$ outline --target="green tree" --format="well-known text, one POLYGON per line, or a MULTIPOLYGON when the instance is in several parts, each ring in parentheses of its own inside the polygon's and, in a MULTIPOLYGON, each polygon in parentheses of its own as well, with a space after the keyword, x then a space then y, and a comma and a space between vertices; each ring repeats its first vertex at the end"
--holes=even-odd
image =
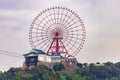
MULTIPOLYGON (((103 63, 106 65, 98 66, 97 66, 93 63, 92 63, 88 65, 87 63, 87 66, 81 67, 81 65, 77 68, 76 72, 63 73, 65 72, 61 70, 64 70, 64 65, 62 63, 58 64, 58 63, 54 65, 54 69, 55 69, 54 71, 43 65, 41 65, 34 67, 30 69, 21 70, 20 68, 10 68, 8 71, 4 72, 0 72, 0 80, 120 80, 120 62, 113 64, 115 63, 107 62, 108 63, 103 63)), ((84 65, 83 63, 82 65, 84 65)))
POLYGON ((77 67, 83 67, 83 64, 81 63, 77 63, 77 67))
POLYGON ((53 67, 54 71, 61 71, 65 69, 64 65, 61 63, 56 63, 53 67))

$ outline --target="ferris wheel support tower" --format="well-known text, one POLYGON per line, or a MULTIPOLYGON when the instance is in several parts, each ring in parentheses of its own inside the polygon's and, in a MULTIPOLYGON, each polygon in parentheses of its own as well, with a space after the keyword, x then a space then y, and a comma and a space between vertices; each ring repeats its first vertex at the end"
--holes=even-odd
POLYGON ((66 57, 69 56, 68 52, 65 47, 62 41, 63 38, 59 36, 61 36, 59 30, 56 30, 53 35, 54 35, 54 37, 52 42, 47 52, 47 54, 51 54, 53 52, 57 53, 60 52, 62 56, 63 53, 65 58, 66 57))

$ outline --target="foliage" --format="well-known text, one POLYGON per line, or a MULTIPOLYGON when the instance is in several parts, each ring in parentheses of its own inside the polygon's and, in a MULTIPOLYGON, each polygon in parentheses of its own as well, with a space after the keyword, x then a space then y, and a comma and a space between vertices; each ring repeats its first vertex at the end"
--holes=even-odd
POLYGON ((83 67, 83 64, 81 63, 77 63, 78 68, 79 67, 83 67))
POLYGON ((99 67, 97 64, 93 63, 90 64, 86 63, 77 63, 78 67, 76 71, 77 72, 72 72, 66 73, 64 69, 64 66, 60 64, 56 64, 54 67, 54 70, 50 69, 45 66, 41 65, 35 67, 31 69, 20 70, 22 69, 20 68, 10 68, 8 71, 4 72, 0 72, 0 80, 120 80, 120 62, 113 64, 115 63, 108 62, 106 63, 103 64, 105 65, 100 65, 100 64, 99 62, 99 67))
POLYGON ((61 63, 56 63, 53 67, 54 71, 61 71, 65 69, 64 65, 61 63))

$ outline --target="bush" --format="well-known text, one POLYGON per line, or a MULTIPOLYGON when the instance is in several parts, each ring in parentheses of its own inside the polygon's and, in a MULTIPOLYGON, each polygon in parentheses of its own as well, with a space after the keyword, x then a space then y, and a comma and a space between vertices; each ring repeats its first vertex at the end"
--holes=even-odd
POLYGON ((54 71, 61 71, 65 69, 64 65, 61 63, 56 63, 53 67, 54 71))

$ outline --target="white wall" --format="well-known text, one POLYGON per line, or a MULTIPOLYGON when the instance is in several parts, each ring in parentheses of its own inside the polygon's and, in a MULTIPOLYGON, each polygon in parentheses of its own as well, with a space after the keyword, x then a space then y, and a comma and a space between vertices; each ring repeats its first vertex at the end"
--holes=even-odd
POLYGON ((39 54, 38 59, 39 61, 50 62, 51 62, 51 56, 46 55, 42 54, 39 54))
POLYGON ((38 60, 40 61, 44 61, 44 55, 40 54, 38 56, 38 60))

